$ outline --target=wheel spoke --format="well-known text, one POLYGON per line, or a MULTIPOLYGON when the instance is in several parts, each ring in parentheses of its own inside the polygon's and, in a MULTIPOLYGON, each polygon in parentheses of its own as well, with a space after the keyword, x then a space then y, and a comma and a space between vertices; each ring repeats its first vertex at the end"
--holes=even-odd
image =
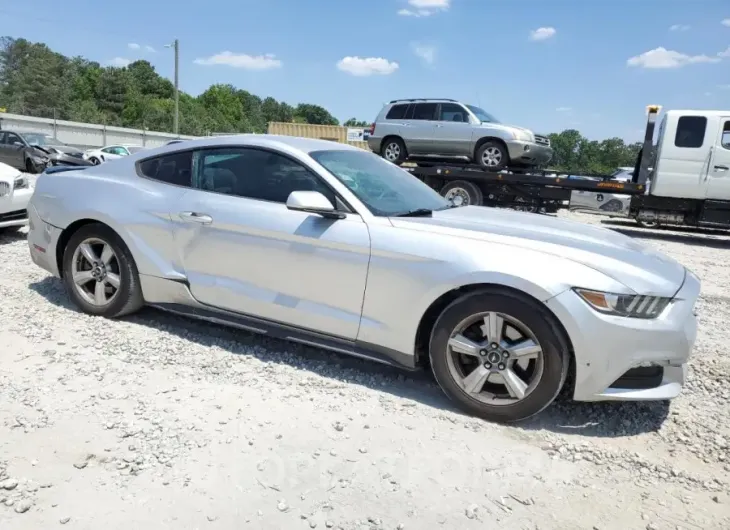
POLYGON ((83 285, 94 279, 90 271, 78 271, 73 274, 73 281, 78 285, 83 285))
POLYGON ((504 322, 503 318, 497 312, 491 312, 484 317, 484 324, 482 327, 482 331, 486 339, 491 343, 495 343, 500 344, 503 334, 504 322))
POLYGON ((542 351, 540 346, 530 339, 528 339, 519 343, 512 347, 509 347, 508 350, 513 357, 524 359, 536 358, 542 351))
POLYGON ((84 243, 80 245, 79 249, 81 253, 88 262, 89 264, 94 265, 98 260, 98 258, 93 251, 92 247, 88 243, 84 243))
POLYGON ((460 334, 459 334, 449 340, 448 346, 455 352, 471 356, 479 356, 480 345, 474 342, 460 334))
POLYGON ((513 398, 520 399, 524 398, 527 389, 527 385, 510 367, 502 372, 501 371, 505 386, 508 392, 513 398))
POLYGON ((117 289, 119 288, 120 284, 120 278, 118 274, 112 273, 107 273, 107 274, 105 278, 105 283, 106 283, 117 289))
POLYGON ((97 282, 95 286, 94 295, 94 300, 96 304, 100 305, 104 305, 107 301, 106 297, 106 293, 105 286, 104 282, 97 282))
POLYGON ((480 364, 476 369, 472 371, 469 375, 462 380, 462 385, 465 391, 471 394, 476 394, 480 393, 490 375, 490 371, 480 364))
POLYGON ((109 263, 114 256, 114 252, 109 244, 105 244, 102 251, 100 259, 103 264, 107 266, 109 265, 109 263))

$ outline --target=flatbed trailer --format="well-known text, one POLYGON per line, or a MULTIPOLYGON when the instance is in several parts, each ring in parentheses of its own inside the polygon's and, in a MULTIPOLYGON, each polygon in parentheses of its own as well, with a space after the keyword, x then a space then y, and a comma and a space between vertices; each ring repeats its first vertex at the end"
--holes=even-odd
POLYGON ((566 178, 556 171, 513 171, 491 172, 477 165, 472 165, 438 161, 409 161, 400 164, 401 168, 409 172, 458 205, 504 206, 527 211, 551 213, 568 206, 574 191, 605 192, 632 196, 645 194, 646 189, 645 184, 612 180, 610 176, 602 175, 585 175, 596 179, 566 178))

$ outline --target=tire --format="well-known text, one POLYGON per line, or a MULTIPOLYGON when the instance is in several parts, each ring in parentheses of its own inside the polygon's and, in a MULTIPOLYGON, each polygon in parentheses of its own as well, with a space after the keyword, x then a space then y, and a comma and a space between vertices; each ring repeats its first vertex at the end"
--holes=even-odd
POLYGON ((64 251, 63 260, 63 280, 70 297, 75 304, 84 313, 112 318, 116 318, 133 313, 140 309, 144 303, 137 268, 129 250, 124 242, 111 228, 99 223, 94 223, 83 226, 72 235, 64 251), (101 245, 109 245, 114 256, 108 264, 106 282, 100 282, 91 278, 79 289, 74 279, 74 261, 79 260, 76 268, 81 272, 93 274, 93 270, 79 270, 90 264, 88 259, 76 253, 84 242, 89 242, 96 258, 101 258, 101 245), (108 273, 114 274, 118 280, 118 287, 105 303, 97 303, 92 300, 97 284, 104 283, 111 292, 113 285, 108 273), (95 290, 84 297, 79 291, 91 291, 90 284, 95 290))
POLYGON ((391 162, 396 163, 404 162, 409 157, 404 143, 400 138, 394 137, 389 137, 382 142, 380 153, 381 157, 391 162))
POLYGON ((440 192, 443 197, 451 201, 458 206, 463 206, 474 205, 481 206, 483 203, 483 194, 480 188, 475 184, 471 182, 462 180, 456 180, 449 182, 443 186, 440 192), (461 203, 457 204, 455 201, 461 199, 461 203))
POLYGON ((505 145, 497 141, 488 141, 478 147, 475 154, 475 163, 486 169, 493 171, 501 171, 510 164, 510 159, 509 154, 505 145), (491 154, 488 161, 487 158, 487 154, 491 154))
MULTIPOLYGON (((522 421, 540 412, 551 404, 560 392, 566 380, 570 362, 569 347, 552 314, 539 303, 526 296, 507 289, 491 288, 464 295, 449 305, 438 318, 432 331, 429 346, 430 363, 435 377, 444 392, 466 412, 489 421, 504 423, 522 421), (466 320, 476 318, 475 323, 467 328, 465 333, 480 333, 481 315, 486 312, 499 313, 520 324, 532 334, 533 339, 541 349, 534 360, 522 360, 520 365, 513 359, 518 350, 513 347, 523 339, 515 337, 517 328, 504 327, 505 334, 499 336, 509 338, 508 330, 518 342, 503 340, 500 348, 493 351, 487 343, 474 356, 457 354, 452 347, 452 336, 462 334, 458 327, 466 320), (506 379, 500 375, 496 383, 492 380, 482 383, 479 390, 469 393, 464 388, 464 377, 456 378, 460 358, 474 361, 474 370, 488 371, 491 380, 496 372, 517 377, 525 384, 525 380, 518 374, 532 374, 533 378, 522 390, 525 396, 516 400, 503 400, 507 393, 506 379), (499 361, 491 358, 494 353, 499 355, 502 348, 512 351, 510 359, 499 361), (487 368, 489 359, 495 363, 487 368), (492 393, 484 393, 489 388, 492 393)), ((465 371, 463 376, 475 375, 465 371)), ((505 358, 503 349, 501 355, 505 358)))
POLYGON ((98 158, 94 157, 92 157, 88 160, 94 165, 100 165, 101 163, 101 162, 98 158))
POLYGON ((655 229, 660 227, 661 225, 659 222, 655 221, 654 222, 648 221, 642 221, 638 219, 635 219, 635 221, 639 227, 649 229, 655 229))
POLYGON ((26 158, 25 167, 25 171, 28 173, 32 174, 36 174, 37 173, 36 168, 31 159, 30 158, 26 158))

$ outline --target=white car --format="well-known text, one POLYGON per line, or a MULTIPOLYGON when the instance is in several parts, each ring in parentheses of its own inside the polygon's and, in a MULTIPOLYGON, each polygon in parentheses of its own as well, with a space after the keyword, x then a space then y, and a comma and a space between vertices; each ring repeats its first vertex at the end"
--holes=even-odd
POLYGON ((108 160, 116 159, 133 154, 144 149, 144 146, 125 144, 116 144, 97 149, 88 150, 84 153, 83 158, 97 165, 108 160))
POLYGON ((27 207, 33 191, 32 185, 27 176, 18 170, 4 163, 0 163, 0 233, 16 230, 28 224, 27 207))

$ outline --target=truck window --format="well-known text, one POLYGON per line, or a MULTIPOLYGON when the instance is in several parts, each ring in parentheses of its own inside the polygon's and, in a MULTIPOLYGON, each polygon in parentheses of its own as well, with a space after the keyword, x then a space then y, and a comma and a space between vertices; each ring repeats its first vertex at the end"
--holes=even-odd
POLYGON ((397 104, 392 107, 387 114, 385 119, 404 119, 408 105, 406 104, 397 104))
POLYGON ((721 142, 722 147, 730 150, 730 120, 725 121, 722 133, 721 142))
POLYGON ((675 138, 675 146, 682 148, 698 148, 702 147, 707 125, 707 118, 703 116, 683 116, 679 118, 675 138))
POLYGON ((413 114, 413 120, 434 120, 436 112, 437 107, 437 103, 420 103, 415 105, 415 110, 413 114))

